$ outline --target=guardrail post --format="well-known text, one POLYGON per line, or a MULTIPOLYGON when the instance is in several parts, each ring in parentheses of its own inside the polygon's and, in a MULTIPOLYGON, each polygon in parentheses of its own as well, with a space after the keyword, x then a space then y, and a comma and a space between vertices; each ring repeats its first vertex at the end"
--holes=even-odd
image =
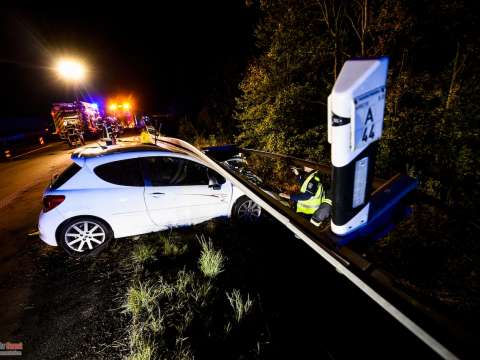
POLYGON ((331 145, 332 177, 332 195, 333 207, 331 223, 331 230, 338 235, 345 235, 367 224, 369 217, 370 196, 378 141, 382 135, 385 102, 388 61, 387 57, 349 60, 345 63, 328 98, 328 140, 331 145))

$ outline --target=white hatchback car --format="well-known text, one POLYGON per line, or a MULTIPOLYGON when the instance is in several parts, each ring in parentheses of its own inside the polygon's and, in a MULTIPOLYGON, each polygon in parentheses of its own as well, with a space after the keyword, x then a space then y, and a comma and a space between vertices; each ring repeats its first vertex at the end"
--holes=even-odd
POLYGON ((113 238, 119 238, 160 231, 170 228, 196 224, 213 218, 236 216, 248 220, 259 218, 262 209, 228 181, 195 157, 163 149, 154 145, 136 145, 124 146, 117 145, 106 148, 85 148, 72 155, 73 163, 46 189, 43 199, 44 206, 39 217, 39 226, 40 238, 49 245, 60 245, 69 255, 80 256, 98 253, 113 238))

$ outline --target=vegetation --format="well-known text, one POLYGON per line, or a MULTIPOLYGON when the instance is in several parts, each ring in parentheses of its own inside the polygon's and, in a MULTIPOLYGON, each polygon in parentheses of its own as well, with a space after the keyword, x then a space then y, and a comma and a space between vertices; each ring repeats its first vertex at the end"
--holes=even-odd
MULTIPOLYGON (((257 311, 249 295, 244 298, 238 289, 230 290, 234 282, 229 274, 225 255, 221 249, 215 248, 213 240, 190 232, 173 231, 168 234, 153 234, 142 238, 132 251, 130 259, 138 259, 127 264, 132 273, 132 279, 122 304, 123 312, 129 316, 128 337, 129 359, 190 359, 198 357, 210 358, 224 353, 227 358, 232 354, 246 354, 263 341, 257 337, 262 325, 261 319, 246 318, 247 314, 257 311), (234 349, 228 348, 235 343, 234 349), (150 250, 157 248, 159 252, 150 250)), ((204 230, 214 233, 215 226, 209 224, 204 226, 204 230)))
POLYGON ((390 63, 384 135, 381 144, 377 173, 385 178, 398 170, 419 178, 423 190, 449 204, 471 209, 479 204, 480 189, 476 185, 480 179, 479 165, 479 122, 478 61, 479 49, 476 34, 477 14, 461 1, 419 2, 382 0, 376 1, 359 0, 351 2, 327 0, 278 0, 254 2, 262 15, 255 34, 260 54, 250 64, 246 75, 240 85, 242 95, 238 97, 236 117, 240 130, 237 139, 242 145, 317 160, 328 160, 329 156, 326 138, 326 100, 344 61, 355 56, 370 56, 389 55, 390 63))
POLYGON ((179 244, 172 235, 172 233, 168 234, 170 235, 162 235, 164 234, 159 235, 160 240, 161 238, 162 244, 162 250, 163 250, 162 254, 165 256, 175 256, 182 255, 187 249, 187 245, 185 244, 179 244))
POLYGON ((249 295, 247 293, 247 297, 244 301, 240 292, 238 289, 234 289, 231 293, 225 293, 233 310, 235 315, 235 319, 239 324, 247 313, 248 314, 253 304, 252 300, 251 300, 249 295))
MULTIPOLYGON (((387 179, 398 171, 418 178, 421 191, 429 196, 430 202, 412 205, 413 215, 364 254, 396 275, 399 283, 423 296, 427 296, 467 319, 478 319, 480 299, 479 263, 480 247, 474 236, 480 227, 478 218, 480 202, 479 55, 477 32, 478 14, 461 1, 327 0, 252 0, 245 3, 258 11, 259 19, 255 32, 257 54, 251 60, 239 85, 239 93, 233 104, 234 91, 225 91, 218 112, 202 110, 194 122, 186 118, 180 121, 180 135, 199 146, 222 144, 234 138, 240 145, 320 161, 329 161, 329 147, 327 143, 327 98, 344 62, 353 57, 389 55, 390 59, 384 129, 377 160, 377 176, 387 179), (228 118, 233 111, 236 128, 228 118)), ((252 354, 251 337, 245 336, 245 329, 254 329, 254 342, 265 343, 259 334, 262 325, 247 315, 258 310, 259 302, 253 301, 232 269, 247 261, 234 255, 238 248, 226 257, 223 243, 221 249, 203 237, 189 245, 175 233, 158 238, 160 251, 155 253, 139 248, 133 257, 140 266, 128 294, 125 309, 132 316, 131 356, 153 356, 163 358, 184 358, 208 354, 207 346, 217 346, 224 350, 237 333, 248 339, 234 351, 236 355, 252 354)), ((292 182, 279 180, 288 171, 282 163, 272 162, 267 167, 262 159, 249 159, 249 163, 269 187, 281 190, 296 187, 292 182)), ((237 77, 227 76, 228 88, 237 77)), ((242 242, 242 253, 250 251, 242 242)))
POLYGON ((271 1, 248 1, 249 5, 258 9, 260 17, 255 33, 259 53, 249 64, 246 75, 240 84, 241 95, 237 99, 235 116, 240 130, 236 138, 241 145, 320 161, 328 161, 326 100, 345 60, 355 57, 386 55, 390 57, 384 130, 377 159, 377 176, 388 179, 398 171, 418 178, 421 191, 430 196, 432 201, 413 207, 413 216, 368 252, 412 289, 425 292, 458 310, 473 302, 465 299, 479 299, 478 263, 480 248, 474 238, 479 229, 480 183, 479 59, 480 51, 477 34, 478 14, 464 1, 357 0, 352 2, 337 0, 275 0, 271 1), (461 291, 455 283, 465 286, 461 291))
POLYGON ((143 265, 148 262, 151 261, 155 260, 155 256, 156 250, 151 244, 147 244, 142 243, 138 244, 137 244, 132 252, 131 258, 134 264, 143 265))
POLYGON ((199 241, 202 249, 199 261, 199 267, 203 274, 207 277, 213 278, 220 274, 223 270, 224 257, 220 250, 216 251, 213 247, 212 241, 210 239, 207 243, 203 234, 199 237, 199 241))
POLYGON ((124 306, 125 311, 131 314, 135 318, 139 316, 142 311, 151 311, 152 309, 153 303, 157 296, 158 290, 154 286, 140 282, 129 288, 124 306))

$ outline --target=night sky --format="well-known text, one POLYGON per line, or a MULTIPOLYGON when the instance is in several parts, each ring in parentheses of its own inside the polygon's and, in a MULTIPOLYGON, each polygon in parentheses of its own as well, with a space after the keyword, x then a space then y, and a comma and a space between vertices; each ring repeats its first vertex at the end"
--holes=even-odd
POLYGON ((253 10, 246 7, 244 1, 200 2, 177 2, 173 5, 157 5, 151 8, 133 3, 107 8, 97 8, 94 3, 73 8, 61 8, 28 10, 22 9, 2 9, 0 16, 0 75, 1 83, 0 131, 4 133, 27 124, 34 127, 39 118, 48 118, 52 102, 73 100, 73 90, 57 79, 52 67, 57 58, 67 55, 74 55, 83 59, 89 66, 88 82, 80 91, 87 100, 89 96, 96 101, 103 97, 118 95, 131 95, 136 99, 137 109, 148 113, 169 111, 180 115, 185 113, 194 114, 216 86, 223 81, 222 77, 226 66, 242 72, 254 48, 253 32, 255 20, 253 10))

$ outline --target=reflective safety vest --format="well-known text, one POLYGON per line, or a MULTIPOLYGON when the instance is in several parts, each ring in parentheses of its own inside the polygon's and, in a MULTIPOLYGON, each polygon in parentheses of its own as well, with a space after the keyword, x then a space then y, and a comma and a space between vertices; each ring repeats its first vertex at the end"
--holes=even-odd
POLYGON ((143 144, 154 143, 154 140, 153 140, 151 135, 147 130, 143 130, 140 135, 140 142, 143 144))
POLYGON ((322 203, 332 204, 331 200, 327 198, 319 177, 318 175, 318 171, 314 171, 308 176, 302 185, 300 192, 303 193, 307 192, 308 185, 311 181, 315 181, 317 184, 317 190, 315 194, 313 194, 311 198, 307 200, 301 200, 297 202, 296 210, 298 214, 299 213, 310 215, 314 214, 317 209, 319 208, 322 203))

